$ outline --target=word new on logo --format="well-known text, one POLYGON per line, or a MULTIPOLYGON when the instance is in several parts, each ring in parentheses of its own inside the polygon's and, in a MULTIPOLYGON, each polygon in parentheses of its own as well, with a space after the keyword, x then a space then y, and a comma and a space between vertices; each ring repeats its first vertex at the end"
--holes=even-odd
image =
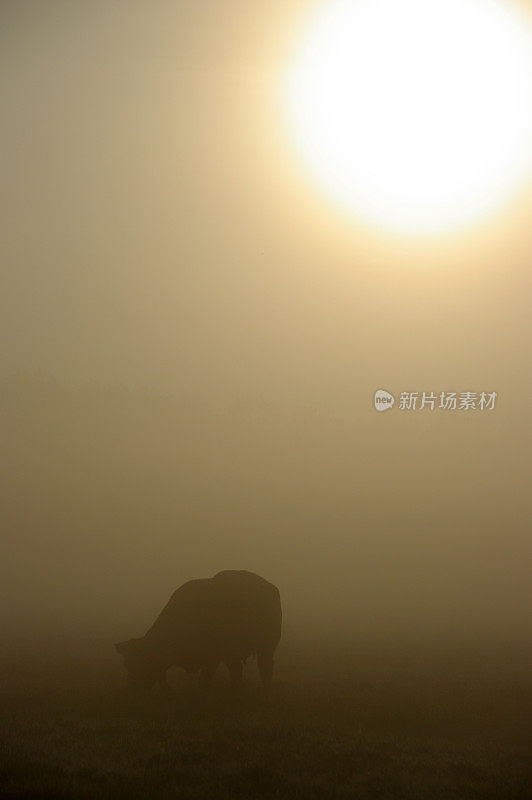
POLYGON ((388 392, 382 389, 380 389, 375 392, 374 397, 374 405, 376 410, 380 412, 388 410, 392 408, 395 402, 394 396, 388 392))

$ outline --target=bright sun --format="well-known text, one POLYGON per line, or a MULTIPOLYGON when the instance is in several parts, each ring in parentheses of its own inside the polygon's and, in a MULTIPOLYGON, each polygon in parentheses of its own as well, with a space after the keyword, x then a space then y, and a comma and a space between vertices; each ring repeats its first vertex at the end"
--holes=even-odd
POLYGON ((289 116, 300 146, 319 180, 331 195, 372 225, 409 233, 428 233, 454 229, 481 219, 499 206, 530 176, 532 163, 532 35, 529 18, 508 0, 331 0, 322 4, 311 20, 284 85, 289 116))

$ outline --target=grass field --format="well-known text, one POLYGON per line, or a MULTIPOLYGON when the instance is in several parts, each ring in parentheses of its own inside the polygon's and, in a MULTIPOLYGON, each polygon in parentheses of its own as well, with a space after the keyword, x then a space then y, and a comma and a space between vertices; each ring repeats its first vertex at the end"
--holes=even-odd
POLYGON ((261 698, 254 662, 246 664, 244 692, 236 701, 231 697, 222 667, 206 700, 200 700, 192 679, 177 671, 172 676, 173 694, 165 700, 155 694, 134 705, 124 705, 119 693, 123 676, 110 642, 99 641, 81 648, 57 644, 37 652, 14 646, 2 656, 0 677, 2 694, 0 792, 1 797, 82 798, 318 798, 458 800, 527 800, 532 797, 529 742, 526 729, 532 706, 532 686, 525 659, 481 656, 416 656, 406 653, 349 652, 284 646, 279 650, 272 697, 266 702, 261 698))

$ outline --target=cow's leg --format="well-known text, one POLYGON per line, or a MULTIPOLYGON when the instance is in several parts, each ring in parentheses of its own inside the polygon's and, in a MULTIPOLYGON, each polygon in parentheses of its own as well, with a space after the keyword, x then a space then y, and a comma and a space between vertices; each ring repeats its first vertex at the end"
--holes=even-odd
POLYGON ((268 695, 270 689, 273 673, 273 651, 270 650, 266 651, 260 651, 257 655, 258 668, 264 689, 265 694, 268 695))
POLYGON ((157 682, 159 686, 160 691, 163 696, 167 696, 170 691, 170 686, 167 680, 166 674, 166 670, 159 675, 157 682))
POLYGON ((220 662, 216 661, 202 667, 200 672, 198 684, 200 689, 202 693, 206 693, 212 678, 220 662))
POLYGON ((236 691, 240 688, 242 684, 243 672, 243 664, 241 659, 237 659, 227 662, 226 662, 229 673, 231 690, 236 691))

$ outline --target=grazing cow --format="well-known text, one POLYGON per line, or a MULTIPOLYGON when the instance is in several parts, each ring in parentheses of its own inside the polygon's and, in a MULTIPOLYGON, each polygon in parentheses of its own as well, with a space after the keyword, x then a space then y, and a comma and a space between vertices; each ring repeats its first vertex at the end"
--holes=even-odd
POLYGON ((206 689, 219 663, 225 663, 229 671, 231 686, 235 688, 241 684, 243 664, 248 656, 256 654, 259 671, 265 692, 269 690, 273 672, 273 655, 281 635, 281 605, 279 590, 266 580, 248 571, 222 571, 212 578, 189 581, 176 590, 154 623, 144 636, 117 644, 115 649, 123 656, 128 674, 128 688, 149 689, 158 681, 162 689, 167 688, 166 673, 171 666, 180 667, 191 673, 200 672, 199 686, 206 689))

